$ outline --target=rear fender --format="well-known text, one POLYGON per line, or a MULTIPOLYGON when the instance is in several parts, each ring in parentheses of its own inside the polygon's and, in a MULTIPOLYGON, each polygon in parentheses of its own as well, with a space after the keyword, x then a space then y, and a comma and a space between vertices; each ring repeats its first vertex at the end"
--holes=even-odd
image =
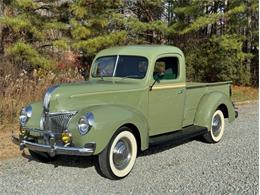
POLYGON ((194 124, 197 125, 207 127, 209 130, 211 126, 211 120, 212 116, 219 106, 223 104, 224 105, 226 106, 228 112, 228 116, 229 122, 231 122, 235 120, 235 111, 231 101, 230 98, 223 93, 221 92, 213 92, 206 94, 202 97, 198 106, 197 111, 195 115, 194 124))

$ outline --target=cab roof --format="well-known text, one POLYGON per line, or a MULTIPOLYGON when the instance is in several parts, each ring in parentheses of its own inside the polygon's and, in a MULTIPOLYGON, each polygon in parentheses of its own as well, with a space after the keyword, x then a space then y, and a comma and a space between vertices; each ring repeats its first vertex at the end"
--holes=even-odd
POLYGON ((122 46, 105 49, 99 52, 96 57, 114 55, 128 55, 143 56, 149 58, 157 57, 158 55, 170 53, 179 54, 183 57, 184 57, 183 52, 178 48, 173 46, 165 45, 129 45, 127 46, 122 46))

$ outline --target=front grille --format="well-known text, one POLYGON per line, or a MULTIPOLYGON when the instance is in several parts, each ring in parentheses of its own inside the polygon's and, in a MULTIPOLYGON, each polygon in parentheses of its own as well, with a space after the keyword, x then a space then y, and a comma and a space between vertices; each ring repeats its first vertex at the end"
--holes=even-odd
POLYGON ((69 121, 75 114, 75 112, 62 112, 60 113, 46 113, 45 115, 45 119, 43 123, 44 123, 43 125, 45 130, 49 130, 53 132, 54 133, 61 133, 68 128, 67 127, 69 121))

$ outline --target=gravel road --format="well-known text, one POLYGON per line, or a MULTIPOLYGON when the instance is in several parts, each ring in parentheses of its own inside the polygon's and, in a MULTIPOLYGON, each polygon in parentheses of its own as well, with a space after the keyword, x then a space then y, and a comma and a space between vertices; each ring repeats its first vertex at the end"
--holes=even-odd
POLYGON ((17 158, 0 161, 0 194, 48 194, 52 193, 65 194, 258 194, 258 130, 258 102, 239 106, 239 117, 233 124, 227 124, 223 140, 217 144, 208 144, 203 142, 199 139, 195 139, 179 144, 167 144, 153 147, 141 154, 137 160, 134 168, 128 177, 122 180, 116 181, 112 181, 104 178, 98 174, 94 165, 95 158, 69 157, 63 157, 56 161, 49 164, 40 163, 33 160, 26 154, 17 158))

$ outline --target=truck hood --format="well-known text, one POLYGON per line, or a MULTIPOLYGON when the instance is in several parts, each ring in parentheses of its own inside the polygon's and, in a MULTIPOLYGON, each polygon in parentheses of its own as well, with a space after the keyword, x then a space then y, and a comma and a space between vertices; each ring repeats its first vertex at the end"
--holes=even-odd
POLYGON ((86 81, 78 83, 64 84, 59 86, 52 92, 50 100, 50 112, 57 112, 66 111, 79 110, 85 107, 95 105, 107 104, 111 103, 115 103, 116 97, 120 96, 119 94, 139 91, 144 90, 145 87, 138 82, 127 82, 126 80, 120 81, 111 81, 95 80, 90 81, 86 81))

